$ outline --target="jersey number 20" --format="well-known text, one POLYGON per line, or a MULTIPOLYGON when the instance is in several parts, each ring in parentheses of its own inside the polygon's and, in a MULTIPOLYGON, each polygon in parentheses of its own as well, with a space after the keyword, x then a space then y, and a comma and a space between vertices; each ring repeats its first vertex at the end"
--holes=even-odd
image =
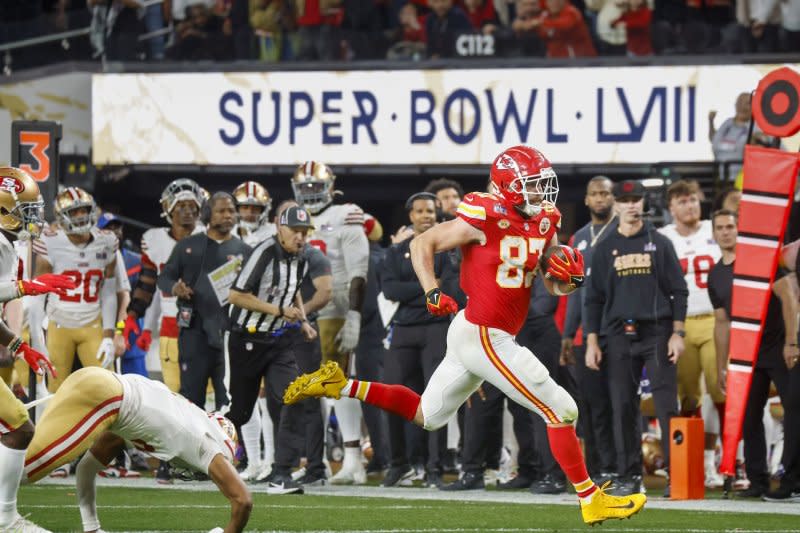
POLYGON ((546 240, 542 238, 515 236, 506 235, 500 242, 500 257, 503 262, 497 268, 496 281, 499 286, 505 288, 519 288, 523 286, 527 288, 531 286, 533 279, 535 266, 526 272, 525 267, 529 254, 539 255, 544 247, 546 240))
POLYGON ((88 271, 84 274, 77 270, 69 270, 62 273, 63 275, 72 277, 75 280, 77 287, 61 295, 60 300, 67 302, 80 302, 81 300, 88 303, 92 303, 98 301, 100 284, 103 278, 103 272, 98 269, 93 269, 88 271))

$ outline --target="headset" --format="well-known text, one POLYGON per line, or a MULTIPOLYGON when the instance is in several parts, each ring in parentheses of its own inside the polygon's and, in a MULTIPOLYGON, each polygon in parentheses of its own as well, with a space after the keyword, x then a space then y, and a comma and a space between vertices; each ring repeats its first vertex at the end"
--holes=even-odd
POLYGON ((406 200, 405 205, 405 209, 407 212, 413 210, 413 203, 417 200, 428 200, 433 201, 435 205, 437 202, 437 198, 435 194, 428 192, 418 192, 413 194, 406 200))
POLYGON ((202 204, 200 211, 200 220, 203 225, 207 226, 210 224, 211 216, 211 205, 223 198, 227 198, 231 200, 235 207, 236 203, 234 197, 230 193, 223 191, 217 191, 211 195, 211 197, 202 204))

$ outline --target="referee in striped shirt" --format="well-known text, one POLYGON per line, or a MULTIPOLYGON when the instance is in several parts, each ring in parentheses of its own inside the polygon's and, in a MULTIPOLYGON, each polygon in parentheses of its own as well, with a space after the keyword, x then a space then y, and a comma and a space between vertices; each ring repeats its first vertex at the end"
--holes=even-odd
MULTIPOLYGON (((250 419, 258 394, 262 377, 267 391, 278 404, 282 403, 282 393, 299 372, 295 359, 291 331, 298 328, 309 341, 318 335, 306 320, 299 288, 309 268, 303 250, 309 230, 313 228, 309 213, 301 207, 293 206, 286 209, 278 218, 277 234, 256 247, 244 265, 230 292, 229 326, 230 330, 227 334, 228 366, 226 374, 231 403, 228 418, 239 428, 250 419)), ((294 413, 295 406, 284 407, 281 411, 275 447, 275 460, 271 474, 265 481, 269 484, 267 491, 273 493, 302 491, 300 485, 291 480, 292 447, 288 441, 291 434, 291 420, 302 420, 304 407, 299 403, 294 413)))

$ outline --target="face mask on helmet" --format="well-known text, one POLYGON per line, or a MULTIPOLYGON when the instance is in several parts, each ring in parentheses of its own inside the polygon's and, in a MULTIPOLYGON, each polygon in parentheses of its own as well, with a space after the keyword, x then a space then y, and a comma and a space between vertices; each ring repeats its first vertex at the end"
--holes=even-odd
POLYGON ((334 188, 335 176, 326 164, 309 161, 297 168, 291 182, 296 201, 314 215, 333 202, 334 188))
POLYGON ((97 221, 97 208, 93 197, 83 190, 76 187, 70 187, 57 195, 56 200, 55 213, 60 226, 67 234, 82 234, 89 233, 97 221))
POLYGON ((172 225, 172 220, 171 215, 177 203, 181 201, 188 200, 195 202, 198 208, 198 214, 202 203, 202 197, 200 188, 198 184, 192 180, 188 179, 179 179, 170 183, 162 193, 160 201, 162 209, 162 216, 172 225))
POLYGON ((0 228, 22 240, 26 240, 39 235, 43 223, 43 212, 44 204, 37 184, 25 171, 12 167, 0 167, 0 228))
POLYGON ((272 201, 266 189, 258 183, 250 181, 241 184, 234 190, 233 195, 236 202, 239 225, 250 232, 255 232, 265 223, 272 205, 272 201), (249 214, 243 214, 239 207, 244 206, 252 206, 262 209, 256 214, 253 209, 247 210, 249 214))
POLYGON ((542 169, 538 176, 530 177, 522 177, 513 181, 509 187, 514 192, 521 195, 523 202, 521 209, 529 216, 533 216, 538 215, 545 206, 555 206, 559 189, 558 188, 557 177, 552 168, 548 167, 542 169))

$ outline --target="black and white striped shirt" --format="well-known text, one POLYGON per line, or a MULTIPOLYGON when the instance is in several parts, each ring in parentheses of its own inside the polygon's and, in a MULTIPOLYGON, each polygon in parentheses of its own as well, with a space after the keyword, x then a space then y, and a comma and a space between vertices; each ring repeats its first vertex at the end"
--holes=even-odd
MULTIPOLYGON (((281 307, 288 307, 294 304, 299 287, 308 270, 308 263, 303 254, 293 255, 287 253, 274 237, 270 237, 257 246, 247 260, 232 288, 237 291, 254 294, 260 300, 281 307)), ((284 319, 273 315, 252 311, 231 305, 229 312, 231 329, 251 333, 274 333, 287 323, 284 319)))

